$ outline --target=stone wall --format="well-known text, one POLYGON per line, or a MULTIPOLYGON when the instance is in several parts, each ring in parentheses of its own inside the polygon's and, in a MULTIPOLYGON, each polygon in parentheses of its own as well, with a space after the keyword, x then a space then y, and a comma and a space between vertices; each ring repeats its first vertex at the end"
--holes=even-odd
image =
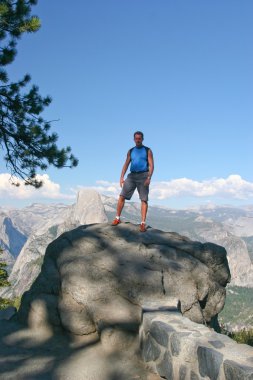
POLYGON ((227 336, 215 332, 211 329, 203 325, 197 324, 182 316, 181 312, 175 311, 144 312, 140 335, 143 359, 151 369, 165 379, 173 380, 200 380, 204 379, 219 380, 253 380, 253 348, 244 344, 238 344, 227 336))

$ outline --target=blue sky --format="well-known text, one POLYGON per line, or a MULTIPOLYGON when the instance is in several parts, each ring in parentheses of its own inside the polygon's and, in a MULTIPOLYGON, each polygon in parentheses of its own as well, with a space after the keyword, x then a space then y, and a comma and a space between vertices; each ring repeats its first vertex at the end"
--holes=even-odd
POLYGON ((164 0, 94 0, 90 1, 40 0, 32 12, 40 17, 42 24, 40 31, 35 34, 23 36, 18 45, 18 56, 8 71, 11 79, 19 79, 27 72, 32 75, 32 82, 39 85, 41 94, 52 96, 53 102, 43 115, 50 120, 59 120, 52 124, 52 130, 59 134, 59 146, 71 145, 74 154, 79 158, 79 166, 72 170, 51 168, 46 173, 44 189, 35 192, 31 189, 9 187, 5 166, 0 163, 0 206, 7 205, 21 206, 34 202, 72 202, 78 189, 82 187, 94 187, 105 194, 117 197, 119 190, 118 181, 128 148, 133 147, 133 133, 137 130, 143 130, 145 137, 144 143, 153 149, 155 161, 155 172, 152 180, 150 198, 151 203, 178 208, 208 203, 240 205, 251 203, 253 198, 252 148, 253 136, 252 124, 253 120, 253 26, 252 22, 253 4, 252 0, 226 0, 222 1, 184 0, 180 1, 164 0))

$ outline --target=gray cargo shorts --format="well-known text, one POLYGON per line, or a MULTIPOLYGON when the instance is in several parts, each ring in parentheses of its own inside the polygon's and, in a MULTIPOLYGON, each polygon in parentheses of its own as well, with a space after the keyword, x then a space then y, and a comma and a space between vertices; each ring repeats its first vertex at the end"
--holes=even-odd
POLYGON ((148 172, 143 172, 139 173, 129 173, 123 185, 123 186, 121 193, 119 194, 127 200, 130 200, 136 188, 139 194, 139 198, 143 201, 148 201, 149 187, 150 186, 144 186, 144 183, 147 178, 149 174, 148 172))

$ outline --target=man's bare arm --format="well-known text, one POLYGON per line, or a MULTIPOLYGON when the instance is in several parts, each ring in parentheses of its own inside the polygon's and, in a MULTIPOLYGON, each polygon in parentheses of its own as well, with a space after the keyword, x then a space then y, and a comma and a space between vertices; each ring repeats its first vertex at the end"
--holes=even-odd
POLYGON ((149 172, 149 173, 150 180, 153 174, 154 168, 154 161, 153 154, 150 148, 148 152, 148 156, 149 172))
POLYGON ((151 150, 152 149, 149 149, 148 154, 148 159, 149 171, 148 176, 144 183, 145 186, 148 186, 150 183, 151 179, 154 169, 154 161, 153 154, 151 150))
POLYGON ((126 160, 123 166, 120 179, 120 185, 122 188, 124 181, 124 176, 127 170, 131 160, 130 153, 130 151, 128 151, 126 160))

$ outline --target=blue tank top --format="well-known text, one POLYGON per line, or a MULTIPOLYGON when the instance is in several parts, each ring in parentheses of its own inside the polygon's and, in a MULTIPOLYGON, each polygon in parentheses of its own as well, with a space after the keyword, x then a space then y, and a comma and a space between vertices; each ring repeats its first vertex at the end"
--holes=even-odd
POLYGON ((131 149, 130 150, 131 163, 130 170, 132 172, 145 172, 149 170, 148 159, 148 152, 149 148, 145 146, 140 146, 142 147, 135 147, 131 149))

